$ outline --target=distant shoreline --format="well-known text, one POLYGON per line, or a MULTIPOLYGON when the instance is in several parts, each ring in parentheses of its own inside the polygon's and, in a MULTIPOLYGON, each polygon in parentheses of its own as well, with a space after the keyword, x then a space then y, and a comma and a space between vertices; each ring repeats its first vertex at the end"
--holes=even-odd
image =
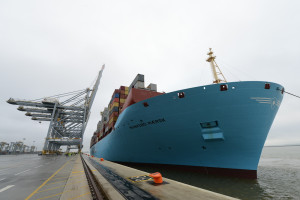
POLYGON ((273 145, 263 146, 266 147, 285 147, 296 146, 300 146, 300 144, 295 144, 291 145, 273 145))

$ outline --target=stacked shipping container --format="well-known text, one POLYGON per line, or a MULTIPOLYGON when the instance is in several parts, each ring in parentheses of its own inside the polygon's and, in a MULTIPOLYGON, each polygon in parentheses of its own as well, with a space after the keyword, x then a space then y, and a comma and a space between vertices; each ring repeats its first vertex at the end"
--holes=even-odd
POLYGON ((146 89, 144 86, 144 75, 138 74, 133 81, 129 87, 122 86, 121 85, 119 89, 115 89, 113 93, 110 101, 107 108, 105 108, 103 112, 101 112, 102 119, 98 122, 97 126, 97 130, 92 138, 91 145, 92 146, 108 134, 113 130, 116 122, 120 113, 129 106, 140 101, 153 97, 163 94, 164 93, 158 93, 156 84, 150 84, 146 89))
POLYGON ((97 129, 95 135, 97 135, 97 141, 94 137, 91 142, 91 146, 93 145, 99 140, 104 137, 111 132, 118 118, 120 112, 124 104, 129 92, 129 88, 125 86, 121 86, 119 89, 115 89, 112 95, 112 97, 109 103, 107 108, 105 108, 103 112, 101 112, 102 119, 98 122, 97 127, 97 129))
POLYGON ((112 96, 112 98, 109 105, 109 120, 108 129, 108 133, 112 131, 120 113, 120 111, 128 95, 129 89, 128 87, 122 86, 120 88, 115 90, 112 96))

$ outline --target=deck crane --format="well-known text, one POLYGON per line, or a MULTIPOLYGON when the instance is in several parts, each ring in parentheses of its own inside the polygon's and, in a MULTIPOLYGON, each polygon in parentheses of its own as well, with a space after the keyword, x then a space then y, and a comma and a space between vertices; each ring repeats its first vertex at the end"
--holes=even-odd
POLYGON ((227 81, 220 69, 216 62, 215 61, 216 56, 213 55, 213 52, 211 48, 209 48, 209 52, 206 54, 209 56, 206 61, 210 63, 211 64, 211 68, 213 76, 215 80, 212 82, 217 84, 222 82, 224 83, 227 83, 227 81), (222 78, 218 77, 221 76, 222 78))
POLYGON ((104 64, 99 72, 95 83, 92 89, 88 88, 83 90, 79 90, 72 92, 51 96, 50 97, 32 100, 17 100, 10 98, 7 103, 15 105, 19 105, 18 110, 27 112, 24 114, 33 120, 50 122, 42 153, 45 154, 52 154, 59 153, 60 146, 66 146, 71 147, 77 146, 79 152, 82 147, 83 137, 89 118, 93 102, 95 98, 105 65, 104 64))

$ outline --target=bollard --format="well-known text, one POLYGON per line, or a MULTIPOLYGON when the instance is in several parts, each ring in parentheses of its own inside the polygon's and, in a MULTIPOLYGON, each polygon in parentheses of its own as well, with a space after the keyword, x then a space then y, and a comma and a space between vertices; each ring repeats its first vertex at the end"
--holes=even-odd
POLYGON ((102 158, 100 158, 100 161, 104 161, 104 159, 102 158))
POLYGON ((157 172, 153 173, 148 175, 153 178, 155 184, 156 183, 158 184, 163 183, 163 181, 161 173, 157 172))

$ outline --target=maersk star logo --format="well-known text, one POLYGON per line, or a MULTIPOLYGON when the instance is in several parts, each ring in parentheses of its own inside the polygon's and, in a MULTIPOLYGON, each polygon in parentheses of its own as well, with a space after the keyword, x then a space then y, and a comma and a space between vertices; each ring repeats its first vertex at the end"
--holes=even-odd
POLYGON ((277 100, 278 99, 274 97, 274 98, 258 97, 252 97, 250 98, 256 101, 256 102, 266 104, 270 104, 272 109, 276 106, 279 107, 281 103, 281 101, 277 100))

